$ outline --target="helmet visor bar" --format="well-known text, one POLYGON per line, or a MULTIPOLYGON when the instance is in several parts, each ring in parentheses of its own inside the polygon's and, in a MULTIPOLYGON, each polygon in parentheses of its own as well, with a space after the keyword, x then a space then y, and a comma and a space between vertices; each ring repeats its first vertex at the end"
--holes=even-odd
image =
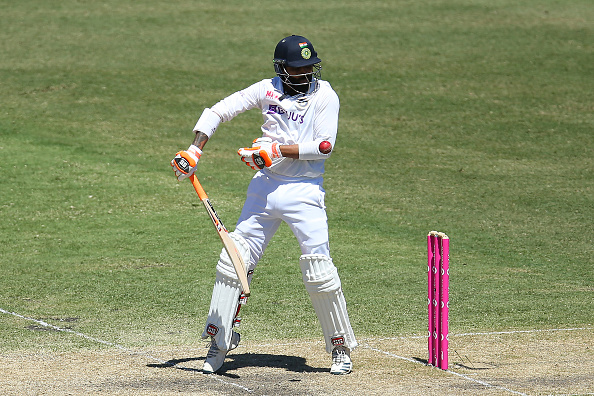
POLYGON ((321 71, 322 67, 320 63, 312 64, 313 67, 311 72, 299 74, 289 74, 286 68, 284 63, 278 62, 274 63, 276 73, 281 79, 284 83, 292 87, 308 85, 313 81, 321 78, 321 71))

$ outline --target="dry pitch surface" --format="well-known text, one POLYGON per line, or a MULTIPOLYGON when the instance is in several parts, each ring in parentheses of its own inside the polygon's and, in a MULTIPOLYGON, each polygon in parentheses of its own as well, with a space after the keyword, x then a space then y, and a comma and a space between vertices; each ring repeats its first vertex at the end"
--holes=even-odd
MULTIPOLYGON (((426 341, 424 337, 410 337, 360 340, 361 346, 352 353, 356 371, 346 376, 333 376, 328 373, 329 359, 320 341, 255 343, 244 339, 239 348, 230 353, 220 374, 204 375, 200 370, 207 349, 204 344, 186 348, 134 351, 118 345, 108 346, 100 350, 80 350, 72 352, 39 351, 1 354, 0 388, 2 395, 178 395, 182 394, 203 395, 508 395, 516 394, 543 395, 594 394, 594 355, 591 344, 594 339, 594 329, 588 328, 521 332, 450 335, 450 370, 446 372, 425 365, 426 341)), ((63 334, 71 338, 77 334, 63 334)))

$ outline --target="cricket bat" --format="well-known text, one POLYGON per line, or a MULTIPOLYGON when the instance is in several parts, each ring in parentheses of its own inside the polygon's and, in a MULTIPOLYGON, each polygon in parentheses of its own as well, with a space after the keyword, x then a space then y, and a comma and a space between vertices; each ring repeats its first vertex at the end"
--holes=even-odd
POLYGON ((250 297, 250 290, 244 261, 234 242, 228 234, 228 231, 224 225, 210 202, 208 197, 195 174, 192 174, 189 178, 199 198, 203 203, 223 244, 232 262, 240 282, 241 286, 246 297, 250 297))

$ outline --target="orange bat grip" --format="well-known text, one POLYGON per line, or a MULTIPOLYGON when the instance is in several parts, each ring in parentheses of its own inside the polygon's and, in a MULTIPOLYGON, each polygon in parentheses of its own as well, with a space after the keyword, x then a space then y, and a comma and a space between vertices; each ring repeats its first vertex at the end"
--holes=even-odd
POLYGON ((205 191, 201 185, 195 174, 192 174, 189 178, 192 183, 194 188, 198 195, 201 200, 208 199, 208 197, 205 191))

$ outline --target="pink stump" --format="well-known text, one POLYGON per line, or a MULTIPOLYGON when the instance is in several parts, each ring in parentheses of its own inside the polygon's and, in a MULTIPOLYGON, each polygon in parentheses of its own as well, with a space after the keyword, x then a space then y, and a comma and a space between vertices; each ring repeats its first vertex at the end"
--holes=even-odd
POLYGON ((440 275, 440 349, 440 358, 439 367, 444 370, 448 370, 448 347, 449 341, 448 337, 449 327, 449 239, 445 234, 442 239, 442 249, 440 275))
POLYGON ((433 244, 434 237, 430 233, 427 237, 428 259, 428 271, 427 269, 428 277, 428 364, 435 365, 436 363, 433 358, 434 357, 433 350, 434 346, 433 341, 433 333, 434 329, 433 324, 434 324, 433 317, 433 303, 434 295, 433 280, 432 271, 434 267, 434 248, 433 250, 434 242, 433 244))
POLYGON ((441 311, 439 307, 440 295, 440 284, 439 267, 441 260, 440 241, 438 237, 434 235, 433 240, 434 261, 432 271, 433 295, 433 299, 432 303, 433 307, 433 350, 433 365, 437 367, 439 366, 439 357, 441 352, 439 339, 440 331, 440 317, 441 311))
POLYGON ((428 364, 438 367, 444 370, 448 369, 449 294, 449 239, 446 234, 434 231, 431 231, 427 238, 428 252, 428 351, 429 353, 428 364))

